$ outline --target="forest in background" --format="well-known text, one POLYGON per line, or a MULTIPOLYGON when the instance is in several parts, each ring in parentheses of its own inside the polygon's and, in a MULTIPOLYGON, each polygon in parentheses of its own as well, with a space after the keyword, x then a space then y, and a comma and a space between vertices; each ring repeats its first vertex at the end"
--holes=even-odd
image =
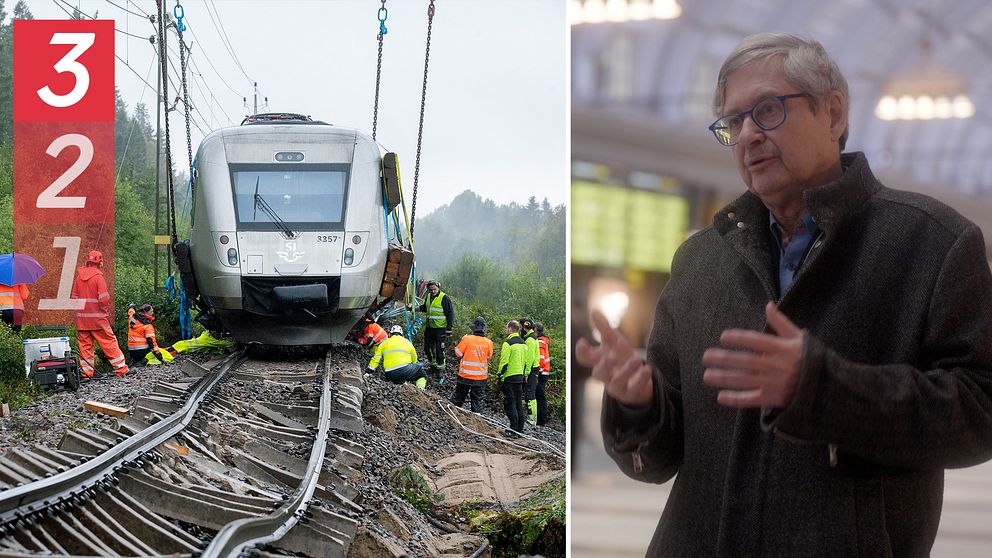
POLYGON ((422 275, 433 275, 461 260, 464 255, 477 256, 512 266, 522 263, 536 263, 543 276, 550 276, 558 266, 564 266, 565 252, 565 205, 551 206, 545 197, 541 203, 533 194, 525 205, 514 203, 499 205, 488 199, 484 199, 470 189, 466 189, 449 203, 440 207, 415 223, 415 238, 421 241, 416 246, 418 273, 422 275))

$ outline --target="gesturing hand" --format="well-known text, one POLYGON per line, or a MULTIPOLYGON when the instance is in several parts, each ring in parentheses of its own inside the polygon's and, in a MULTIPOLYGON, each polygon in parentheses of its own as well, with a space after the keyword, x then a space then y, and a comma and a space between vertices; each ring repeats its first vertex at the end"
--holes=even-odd
POLYGON ((627 340, 617 331, 611 328, 607 320, 599 311, 592 313, 592 322, 601 335, 602 343, 594 348, 586 338, 579 339, 576 348, 576 356, 579 363, 592 368, 592 377, 604 383, 606 393, 620 402, 631 407, 646 407, 652 403, 653 395, 653 378, 651 368, 639 357, 634 352, 627 340))
POLYGON ((705 384, 722 389, 717 396, 718 403, 730 407, 785 407, 792 401, 797 384, 804 341, 802 331, 779 310, 773 302, 769 302, 765 307, 768 324, 775 333, 767 334, 751 330, 733 329, 724 330, 720 338, 721 345, 740 350, 731 350, 720 348, 708 348, 703 355, 703 363, 706 367, 703 377, 705 384))

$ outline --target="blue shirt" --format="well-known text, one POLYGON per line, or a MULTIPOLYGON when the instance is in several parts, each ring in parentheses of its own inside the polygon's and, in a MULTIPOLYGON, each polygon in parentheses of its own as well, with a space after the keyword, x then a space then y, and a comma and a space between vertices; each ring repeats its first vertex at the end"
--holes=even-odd
POLYGON ((795 232, 789 240, 787 244, 783 245, 781 228, 773 214, 769 212, 770 229, 780 249, 778 270, 779 280, 779 297, 785 293, 793 281, 795 274, 800 267, 809 249, 811 242, 819 235, 819 229, 808 212, 803 214, 795 232))

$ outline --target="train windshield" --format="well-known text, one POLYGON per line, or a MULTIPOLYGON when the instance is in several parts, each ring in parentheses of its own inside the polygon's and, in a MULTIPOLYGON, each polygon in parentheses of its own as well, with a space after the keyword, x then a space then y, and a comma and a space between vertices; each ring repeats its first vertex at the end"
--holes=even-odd
POLYGON ((239 230, 314 230, 343 229, 350 164, 300 165, 231 165, 231 171, 239 230))

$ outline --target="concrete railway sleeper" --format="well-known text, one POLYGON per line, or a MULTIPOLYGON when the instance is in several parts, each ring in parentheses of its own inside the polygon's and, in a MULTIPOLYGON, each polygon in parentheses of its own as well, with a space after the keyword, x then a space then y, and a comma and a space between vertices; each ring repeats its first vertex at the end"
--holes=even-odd
POLYGON ((135 402, 131 413, 99 431, 68 430, 57 450, 42 446, 11 450, 0 461, 0 558, 30 556, 180 556, 203 557, 265 556, 346 556, 364 513, 357 488, 365 453, 363 446, 337 435, 333 431, 358 432, 364 427, 361 412, 364 385, 359 364, 335 355, 333 349, 317 362, 275 363, 249 360, 240 352, 209 369, 190 363, 181 367, 191 378, 162 384, 135 402))

